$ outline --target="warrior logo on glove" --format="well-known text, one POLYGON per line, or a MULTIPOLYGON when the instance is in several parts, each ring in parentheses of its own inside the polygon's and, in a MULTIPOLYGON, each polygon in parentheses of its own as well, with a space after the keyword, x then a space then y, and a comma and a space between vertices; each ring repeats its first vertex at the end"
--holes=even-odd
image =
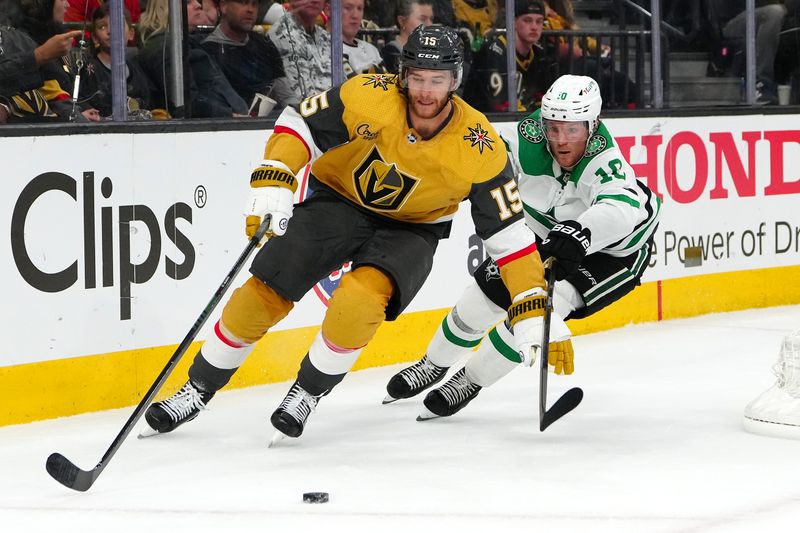
POLYGON ((277 162, 267 162, 253 171, 250 180, 251 190, 245 212, 246 216, 246 234, 251 239, 266 214, 272 215, 268 235, 282 236, 286 231, 293 211, 294 195, 298 185, 296 177, 286 168, 280 168, 284 164, 277 162))

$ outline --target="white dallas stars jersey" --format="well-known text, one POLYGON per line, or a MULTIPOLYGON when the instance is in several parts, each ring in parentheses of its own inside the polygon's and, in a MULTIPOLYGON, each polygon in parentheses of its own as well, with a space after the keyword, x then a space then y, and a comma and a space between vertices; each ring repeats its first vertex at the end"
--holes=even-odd
POLYGON ((618 257, 630 255, 645 245, 655 230, 660 217, 661 200, 641 181, 637 179, 632 168, 622 155, 609 132, 602 123, 589 141, 584 157, 572 171, 563 170, 551 155, 540 124, 540 111, 538 110, 518 124, 517 135, 506 141, 519 181, 519 187, 527 224, 540 238, 544 238, 557 221, 574 220, 591 230, 591 244, 588 254, 600 251, 618 257))

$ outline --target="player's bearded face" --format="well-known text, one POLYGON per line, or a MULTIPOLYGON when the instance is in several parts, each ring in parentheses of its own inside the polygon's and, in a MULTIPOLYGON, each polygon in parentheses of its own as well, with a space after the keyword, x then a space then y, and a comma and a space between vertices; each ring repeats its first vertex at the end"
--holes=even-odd
POLYGON ((409 109, 412 115, 424 119, 430 119, 435 117, 443 111, 449 100, 449 94, 455 87, 453 72, 448 70, 427 70, 411 69, 406 78, 409 109))
POLYGON ((587 123, 583 122, 570 122, 550 120, 546 119, 542 121, 545 135, 548 141, 550 151, 553 156, 561 167, 569 169, 575 166, 580 160, 585 152, 589 135, 589 128, 587 123))

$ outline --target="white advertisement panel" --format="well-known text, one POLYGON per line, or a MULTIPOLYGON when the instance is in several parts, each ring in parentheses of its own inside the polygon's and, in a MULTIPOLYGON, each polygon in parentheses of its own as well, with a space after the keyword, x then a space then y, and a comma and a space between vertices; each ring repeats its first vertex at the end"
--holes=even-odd
MULTIPOLYGON (((0 149, 7 188, 0 201, 4 212, 1 269, 6 286, 0 366, 180 343, 246 244, 242 211, 248 192, 248 175, 260 161, 267 132, 240 131, 199 133, 130 135, 125 134, 3 139, 0 149)), ((464 229, 458 237, 441 243, 432 277, 409 311, 440 308, 455 300, 468 281, 464 248, 471 232, 464 229)), ((275 330, 321 324, 326 301, 342 273, 337 271, 305 297, 275 330)), ((221 304, 198 338, 203 339, 221 311, 221 304)), ((245 268, 233 286, 243 283, 249 274, 245 268)), ((466 219, 465 229, 472 227, 466 210, 458 216, 466 219)))
MULTIPOLYGON (((144 134, 115 134, 3 139, 0 146, 5 186, 2 204, 3 251, 0 268, 5 283, 0 366, 179 343, 246 244, 241 213, 248 191, 247 176, 260 159, 268 131, 229 131, 219 132, 144 134)), ((797 116, 773 116, 615 119, 606 122, 638 175, 663 197, 663 218, 655 239, 654 255, 644 281, 800 264, 800 130, 793 129, 797 116), (701 265, 686 267, 683 261, 686 247, 701 247, 701 265)), ((468 209, 460 209, 450 239, 441 242, 429 280, 408 311, 442 308, 453 304, 469 280, 469 272, 486 256, 473 231, 468 209)), ((324 301, 342 274, 336 271, 303 299, 276 330, 320 324, 325 308, 324 301)), ((495 124, 504 135, 514 134, 514 123, 495 124)), ((220 312, 219 308, 199 337, 204 337, 220 312)), ((245 270, 233 286, 238 286, 248 275, 245 270)))

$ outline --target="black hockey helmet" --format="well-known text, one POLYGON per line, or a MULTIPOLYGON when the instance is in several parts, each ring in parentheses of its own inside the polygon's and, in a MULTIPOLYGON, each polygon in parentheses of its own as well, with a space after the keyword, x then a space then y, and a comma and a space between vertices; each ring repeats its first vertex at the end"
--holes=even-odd
POLYGON ((463 69, 463 60, 462 43, 454 29, 440 25, 428 26, 421 25, 412 31, 403 49, 400 67, 401 80, 405 86, 406 69, 411 68, 435 70, 453 70, 456 81, 455 88, 460 85, 463 69))

